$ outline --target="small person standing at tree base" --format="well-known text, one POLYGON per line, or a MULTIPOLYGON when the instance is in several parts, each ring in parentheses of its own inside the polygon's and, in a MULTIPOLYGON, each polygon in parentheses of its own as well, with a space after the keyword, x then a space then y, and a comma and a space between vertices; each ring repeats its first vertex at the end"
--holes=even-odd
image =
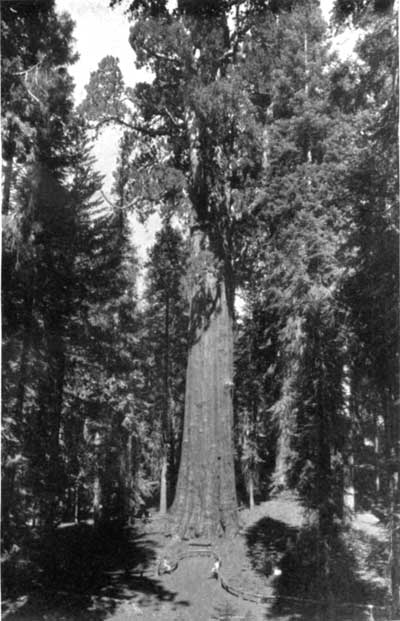
POLYGON ((219 573, 221 565, 221 561, 218 557, 215 562, 211 570, 210 577, 211 578, 219 579, 219 573))

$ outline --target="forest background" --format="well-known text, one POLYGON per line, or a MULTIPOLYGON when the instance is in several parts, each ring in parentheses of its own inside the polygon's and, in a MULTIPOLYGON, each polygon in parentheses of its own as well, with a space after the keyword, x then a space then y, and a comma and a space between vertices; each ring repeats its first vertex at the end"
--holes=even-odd
POLYGON ((169 505, 174 527, 183 536, 232 534, 238 529, 237 502, 253 504, 283 490, 292 488, 315 518, 317 587, 332 598, 331 570, 335 546, 353 512, 360 508, 373 512, 387 528, 386 575, 393 615, 399 610, 400 550, 398 343, 398 84, 397 15, 392 1, 336 1, 331 25, 338 30, 351 23, 361 29, 355 57, 343 60, 327 46, 327 30, 317 2, 179 2, 174 11, 160 1, 135 0, 127 10, 127 30, 138 68, 152 71, 152 79, 126 87, 117 59, 107 54, 90 77, 85 100, 76 108, 69 68, 75 60, 70 16, 57 14, 52 0, 38 3, 7 2, 2 9, 3 229, 2 544, 5 555, 16 546, 29 556, 33 534, 50 545, 60 521, 130 522, 145 507, 157 502, 163 515, 169 505), (93 136, 108 125, 123 127, 112 193, 105 193, 92 154, 93 136), (129 228, 131 212, 142 222, 156 213, 161 223, 143 273, 129 228), (243 299, 241 313, 235 317, 234 291, 243 299))

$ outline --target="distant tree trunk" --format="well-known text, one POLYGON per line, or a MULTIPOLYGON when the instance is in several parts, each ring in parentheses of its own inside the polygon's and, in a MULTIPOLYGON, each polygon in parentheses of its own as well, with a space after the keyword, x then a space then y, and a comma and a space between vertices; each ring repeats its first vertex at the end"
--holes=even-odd
MULTIPOLYGON (((29 350, 31 341, 32 331, 33 294, 31 289, 24 297, 24 308, 23 331, 21 355, 20 360, 14 419, 19 429, 21 429, 23 421, 26 386, 28 374, 29 350)), ((4 544, 8 544, 8 539, 11 522, 11 514, 15 507, 15 480, 17 468, 17 464, 15 460, 11 459, 9 464, 6 463, 2 473, 2 492, 1 515, 2 529, 4 544)))
POLYGON ((230 274, 216 263, 216 254, 208 233, 197 227, 192 228, 192 267, 189 336, 189 351, 187 371, 184 426, 179 474, 176 493, 172 511, 176 519, 178 533, 182 536, 202 536, 211 537, 228 532, 236 532, 238 527, 233 452, 233 409, 232 405, 233 365, 232 285, 229 281, 230 274))
POLYGON ((96 523, 100 521, 102 512, 101 511, 101 489, 100 474, 97 468, 96 471, 93 486, 93 500, 92 505, 94 522, 96 523))
POLYGON ((287 376, 284 380, 280 399, 277 407, 275 411, 275 417, 277 424, 278 434, 275 463, 275 467, 273 477, 273 489, 275 493, 288 489, 288 474, 290 466, 291 448, 291 442, 293 430, 295 426, 295 414, 294 410, 295 398, 295 390, 294 386, 297 370, 297 363, 291 362, 287 372, 287 376))
POLYGON ((355 510, 355 497, 354 474, 354 456, 351 452, 347 457, 346 462, 344 466, 344 494, 343 503, 345 511, 345 518, 347 513, 353 514, 355 510))
POLYGON ((390 415, 391 449, 390 454, 390 496, 391 500, 390 523, 391 564, 390 568, 391 580, 392 610, 392 619, 398 619, 400 614, 400 419, 397 405, 395 405, 396 401, 396 390, 394 390, 391 395, 387 395, 387 400, 391 402, 388 408, 390 415))
POLYGON ((323 618, 327 621, 334 621, 335 617, 334 604, 334 598, 332 588, 332 578, 331 573, 332 555, 335 545, 335 530, 332 509, 329 500, 331 496, 328 479, 330 471, 329 442, 320 441, 320 465, 323 469, 320 472, 321 479, 320 488, 321 495, 318 510, 318 532, 319 539, 318 544, 319 552, 318 569, 323 607, 323 618), (322 457, 322 453, 325 449, 329 452, 327 457, 322 457))
POLYGON ((75 524, 79 523, 80 506, 79 499, 79 493, 80 483, 78 479, 77 480, 74 487, 74 520, 75 524))
POLYGON ((120 485, 122 505, 123 519, 126 524, 130 525, 133 517, 132 513, 133 505, 132 500, 133 496, 134 480, 132 459, 133 443, 133 428, 132 421, 128 417, 121 423, 124 430, 122 436, 122 445, 124 449, 122 452, 120 463, 120 485))
POLYGON ((332 556, 336 541, 336 533, 334 501, 335 494, 332 484, 332 453, 334 429, 334 423, 332 417, 332 406, 327 396, 329 392, 325 370, 328 366, 326 358, 332 353, 324 350, 324 337, 321 333, 321 326, 317 322, 313 335, 316 379, 313 396, 316 404, 317 446, 316 445, 317 458, 316 502, 318 518, 318 531, 319 565, 318 570, 323 608, 322 618, 327 621, 334 621, 335 616, 331 569, 332 565, 332 556))
POLYGON ((344 450, 343 481, 343 518, 345 522, 354 515, 355 509, 355 492, 354 469, 353 437, 351 420, 352 418, 351 406, 352 398, 352 384, 351 377, 348 365, 344 364, 343 369, 342 385, 343 403, 343 414, 346 420, 348 433, 346 435, 344 450))
POLYGON ((391 565, 390 569, 391 575, 392 613, 392 619, 399 619, 400 607, 400 516, 400 495, 398 479, 398 474, 393 483, 397 488, 396 494, 392 504, 391 517, 391 530, 390 534, 391 540, 391 565))
POLYGON ((13 166, 14 160, 11 156, 10 159, 6 161, 4 168, 4 182, 3 187, 2 210, 2 215, 8 215, 9 211, 12 180, 13 170, 13 166))
POLYGON ((60 436, 63 402, 63 397, 65 378, 65 347, 63 337, 63 317, 52 316, 47 318, 45 325, 49 359, 48 376, 47 381, 43 382, 45 408, 44 418, 48 433, 48 460, 46 476, 46 491, 48 498, 45 520, 46 526, 51 529, 55 526, 60 496, 61 465, 60 460, 60 436))
POLYGON ((255 505, 254 498, 254 481, 253 474, 251 471, 249 474, 248 488, 249 500, 249 509, 253 509, 255 505))
POLYGON ((160 487, 160 501, 159 510, 162 515, 166 514, 167 510, 167 476, 168 460, 167 453, 164 451, 161 462, 160 487))
POLYGON ((15 145, 14 138, 15 130, 11 127, 9 130, 9 134, 7 142, 8 144, 8 148, 6 148, 5 160, 5 164, 3 170, 3 180, 2 203, 2 215, 8 215, 10 207, 10 200, 12 183, 13 171, 15 152, 15 145))
POLYGON ((93 518, 95 523, 99 522, 103 516, 102 507, 102 499, 103 493, 100 474, 101 474, 100 465, 100 456, 102 448, 102 439, 99 431, 96 431, 93 444, 94 445, 95 467, 93 486, 92 506, 93 518))
POLYGON ((167 488, 168 460, 168 440, 170 436, 170 392, 169 388, 170 376, 169 352, 170 344, 169 331, 170 311, 169 307, 170 303, 168 291, 166 291, 165 300, 164 331, 164 405, 162 417, 162 453, 160 475, 160 502, 159 509, 161 516, 167 513, 167 488))
POLYGON ((24 314, 23 337, 20 364, 20 369, 17 393, 15 416, 16 421, 20 424, 22 422, 28 371, 28 359, 29 351, 32 335, 33 303, 33 294, 31 289, 24 298, 24 314))
POLYGON ((374 410, 374 436, 373 440, 374 450, 374 462, 373 466, 375 471, 375 492, 379 497, 381 490, 380 462, 380 448, 379 433, 378 416, 374 410))
POLYGON ((277 443, 277 448, 275 466, 273 477, 273 489, 275 493, 288 489, 288 465, 290 454, 290 434, 288 434, 283 423, 280 427, 277 443))

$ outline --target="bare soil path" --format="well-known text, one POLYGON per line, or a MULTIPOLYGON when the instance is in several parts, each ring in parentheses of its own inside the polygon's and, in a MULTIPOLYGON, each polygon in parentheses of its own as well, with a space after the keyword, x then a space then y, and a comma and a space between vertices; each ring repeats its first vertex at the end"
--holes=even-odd
MULTIPOLYGON (((177 559, 189 550, 196 550, 189 542, 182 542, 165 537, 156 516, 148 526, 138 523, 134 529, 99 531, 88 525, 70 525, 60 529, 52 549, 54 574, 38 573, 34 580, 24 572, 20 573, 18 563, 9 566, 16 572, 14 577, 3 570, 3 596, 5 584, 8 592, 3 601, 3 618, 9 621, 162 621, 309 621, 319 619, 315 608, 289 602, 291 595, 306 596, 313 573, 312 546, 313 540, 308 531, 304 512, 295 498, 288 496, 262 503, 252 510, 241 511, 242 533, 234 539, 208 542, 222 560, 222 573, 227 582, 238 590, 270 596, 277 595, 279 600, 268 605, 256 603, 234 596, 222 589, 221 583, 210 575, 214 560, 211 555, 180 559, 176 570, 169 574, 157 575, 158 560, 166 556, 177 559), (282 576, 277 579, 270 575, 273 564, 282 568, 282 576)), ((354 541, 354 554, 350 554, 352 545, 348 540, 343 548, 347 555, 342 558, 338 550, 338 590, 348 589, 342 598, 360 602, 378 601, 384 591, 384 568, 378 565, 384 558, 385 532, 370 515, 357 516, 350 537, 357 531, 361 533, 361 546, 354 541), (361 560, 361 571, 354 562, 361 560)), ((360 615, 345 616, 339 621, 357 621, 367 617, 360 615)), ((375 613, 375 620, 386 618, 375 613)))
MULTIPOLYGON (((248 602, 243 602, 223 591, 217 580, 209 577, 211 565, 209 558, 192 558, 181 561, 176 571, 171 574, 163 575, 161 581, 165 590, 179 595, 179 599, 158 601, 140 598, 136 600, 136 612, 137 618, 143 621, 209 621, 213 619, 243 621, 258 621, 266 618, 261 608, 248 602)), ((125 607, 115 611, 106 621, 127 621, 135 617, 129 616, 129 610, 125 607)))

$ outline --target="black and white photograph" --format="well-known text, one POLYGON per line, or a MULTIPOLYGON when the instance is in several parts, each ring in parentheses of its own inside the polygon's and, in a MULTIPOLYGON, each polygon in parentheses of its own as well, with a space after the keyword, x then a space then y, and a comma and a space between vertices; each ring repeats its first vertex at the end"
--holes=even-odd
POLYGON ((398 0, 1 0, 2 289, 1 494, 1 618, 9 621, 400 621, 400 466, 399 97, 398 0))

